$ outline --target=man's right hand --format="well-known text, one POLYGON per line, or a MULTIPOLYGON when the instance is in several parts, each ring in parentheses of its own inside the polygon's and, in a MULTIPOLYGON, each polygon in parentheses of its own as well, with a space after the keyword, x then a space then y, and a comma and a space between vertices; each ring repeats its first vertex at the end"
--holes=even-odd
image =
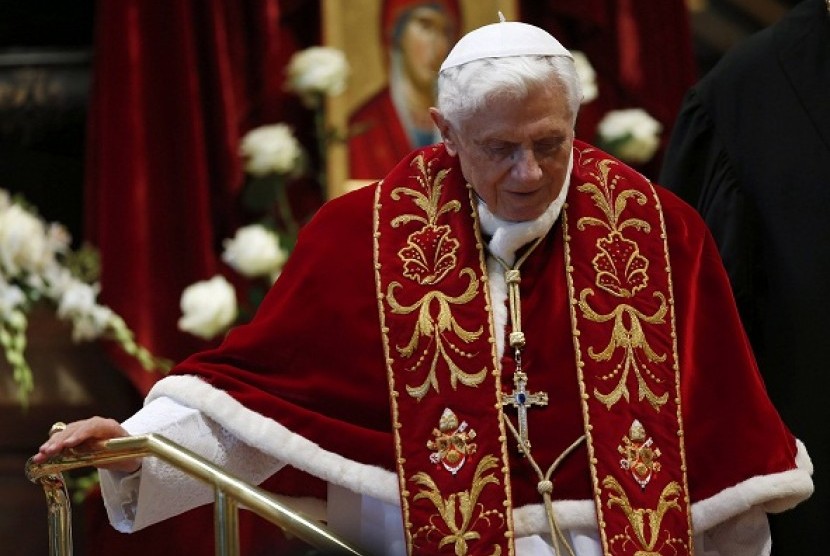
MULTIPOLYGON (((100 449, 107 440, 129 436, 129 434, 116 420, 99 417, 92 418, 73 422, 66 425, 64 429, 53 433, 47 441, 39 448, 39 452, 31 459, 35 463, 42 463, 68 449, 93 450, 100 449)), ((141 465, 141 459, 130 459, 99 466, 105 469, 130 473, 138 470, 141 465)))

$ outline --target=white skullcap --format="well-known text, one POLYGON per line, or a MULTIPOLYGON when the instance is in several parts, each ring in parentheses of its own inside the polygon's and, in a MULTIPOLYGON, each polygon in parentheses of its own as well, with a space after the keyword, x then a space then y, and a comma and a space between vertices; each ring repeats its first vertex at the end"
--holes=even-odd
POLYGON ((519 22, 502 22, 487 25, 474 30, 462 37, 454 46, 441 66, 440 70, 458 66, 480 59, 530 55, 553 56, 563 56, 573 59, 572 55, 561 43, 545 30, 535 26, 519 22))

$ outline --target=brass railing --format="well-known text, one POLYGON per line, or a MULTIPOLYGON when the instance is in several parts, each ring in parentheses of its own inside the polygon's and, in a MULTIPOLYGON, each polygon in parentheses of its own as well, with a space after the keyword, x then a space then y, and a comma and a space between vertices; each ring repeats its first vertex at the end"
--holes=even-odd
POLYGON ((79 454, 68 454, 37 465, 30 460, 26 465, 26 478, 43 486, 47 500, 50 555, 55 556, 70 556, 72 552, 71 506, 62 473, 73 469, 107 464, 126 459, 154 456, 213 486, 215 495, 214 516, 215 554, 223 556, 239 556, 238 507, 243 506, 303 541, 327 554, 361 554, 356 549, 335 536, 319 523, 303 516, 278 501, 268 492, 234 477, 200 456, 159 435, 150 434, 109 440, 101 450, 79 454))

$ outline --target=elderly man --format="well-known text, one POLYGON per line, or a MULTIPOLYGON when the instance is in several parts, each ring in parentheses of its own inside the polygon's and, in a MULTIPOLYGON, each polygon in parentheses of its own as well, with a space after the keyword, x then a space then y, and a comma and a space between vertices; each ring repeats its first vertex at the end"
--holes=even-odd
MULTIPOLYGON (((286 464, 294 468, 326 484, 329 525, 374 553, 457 554, 764 554, 770 551, 766 512, 786 510, 812 493, 811 466, 804 447, 790 434, 766 396, 736 312, 715 246, 692 209, 610 156, 574 139, 573 131, 581 94, 570 54, 545 31, 522 23, 502 22, 475 30, 457 42, 441 68, 437 108, 431 114, 444 142, 412 153, 380 183, 327 203, 304 230, 294 254, 252 323, 232 331, 221 348, 191 357, 152 389, 144 409, 122 425, 98 418, 71 424, 42 447, 39 461, 71 446, 120 435, 160 432, 259 482, 286 464)), ((209 500, 211 495, 151 459, 137 472, 131 463, 101 477, 113 525, 122 530, 134 530, 209 500)))

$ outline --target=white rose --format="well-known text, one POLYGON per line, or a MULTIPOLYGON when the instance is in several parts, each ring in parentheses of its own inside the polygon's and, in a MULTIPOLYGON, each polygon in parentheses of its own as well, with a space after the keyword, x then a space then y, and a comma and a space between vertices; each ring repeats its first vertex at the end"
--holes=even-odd
POLYGON ((274 124, 258 127, 248 132, 243 138, 240 145, 240 153, 245 159, 245 170, 255 176, 262 176, 273 173, 282 174, 294 173, 298 169, 303 154, 301 146, 294 136, 290 128, 284 124, 274 124))
POLYGON ((54 256, 47 238, 45 226, 42 221, 18 205, 13 204, 0 214, 0 262, 9 276, 14 276, 22 271, 33 272, 40 272, 54 256))
POLYGON ((178 322, 178 329, 206 339, 210 339, 230 326, 237 316, 237 305, 235 292, 232 286, 224 277, 218 275, 209 280, 197 282, 187 287, 181 296, 180 305, 183 315, 178 322))
POLYGON ((54 253, 65 253, 70 249, 71 237, 68 230, 60 223, 52 223, 48 226, 47 233, 47 240, 50 250, 54 253))
POLYGON ((339 94, 345 90, 349 71, 349 65, 343 52, 337 48, 314 46, 296 53, 292 57, 288 66, 288 88, 296 93, 309 105, 314 106, 315 98, 320 95, 327 95, 331 96, 339 94))
POLYGON ((222 255, 222 260, 242 274, 249 277, 268 276, 274 276, 279 273, 288 256, 287 252, 280 248, 278 236, 261 225, 255 224, 238 229, 233 239, 226 239, 223 244, 225 249, 222 255))
POLYGON ((598 125, 598 133, 604 144, 611 145, 612 154, 623 160, 634 163, 644 163, 651 159, 659 146, 662 125, 641 108, 612 111, 606 114, 598 125))
POLYGON ((575 68, 580 82, 583 96, 580 104, 586 104, 597 98, 598 94, 598 88, 595 70, 586 55, 580 51, 570 51, 573 56, 575 68))

